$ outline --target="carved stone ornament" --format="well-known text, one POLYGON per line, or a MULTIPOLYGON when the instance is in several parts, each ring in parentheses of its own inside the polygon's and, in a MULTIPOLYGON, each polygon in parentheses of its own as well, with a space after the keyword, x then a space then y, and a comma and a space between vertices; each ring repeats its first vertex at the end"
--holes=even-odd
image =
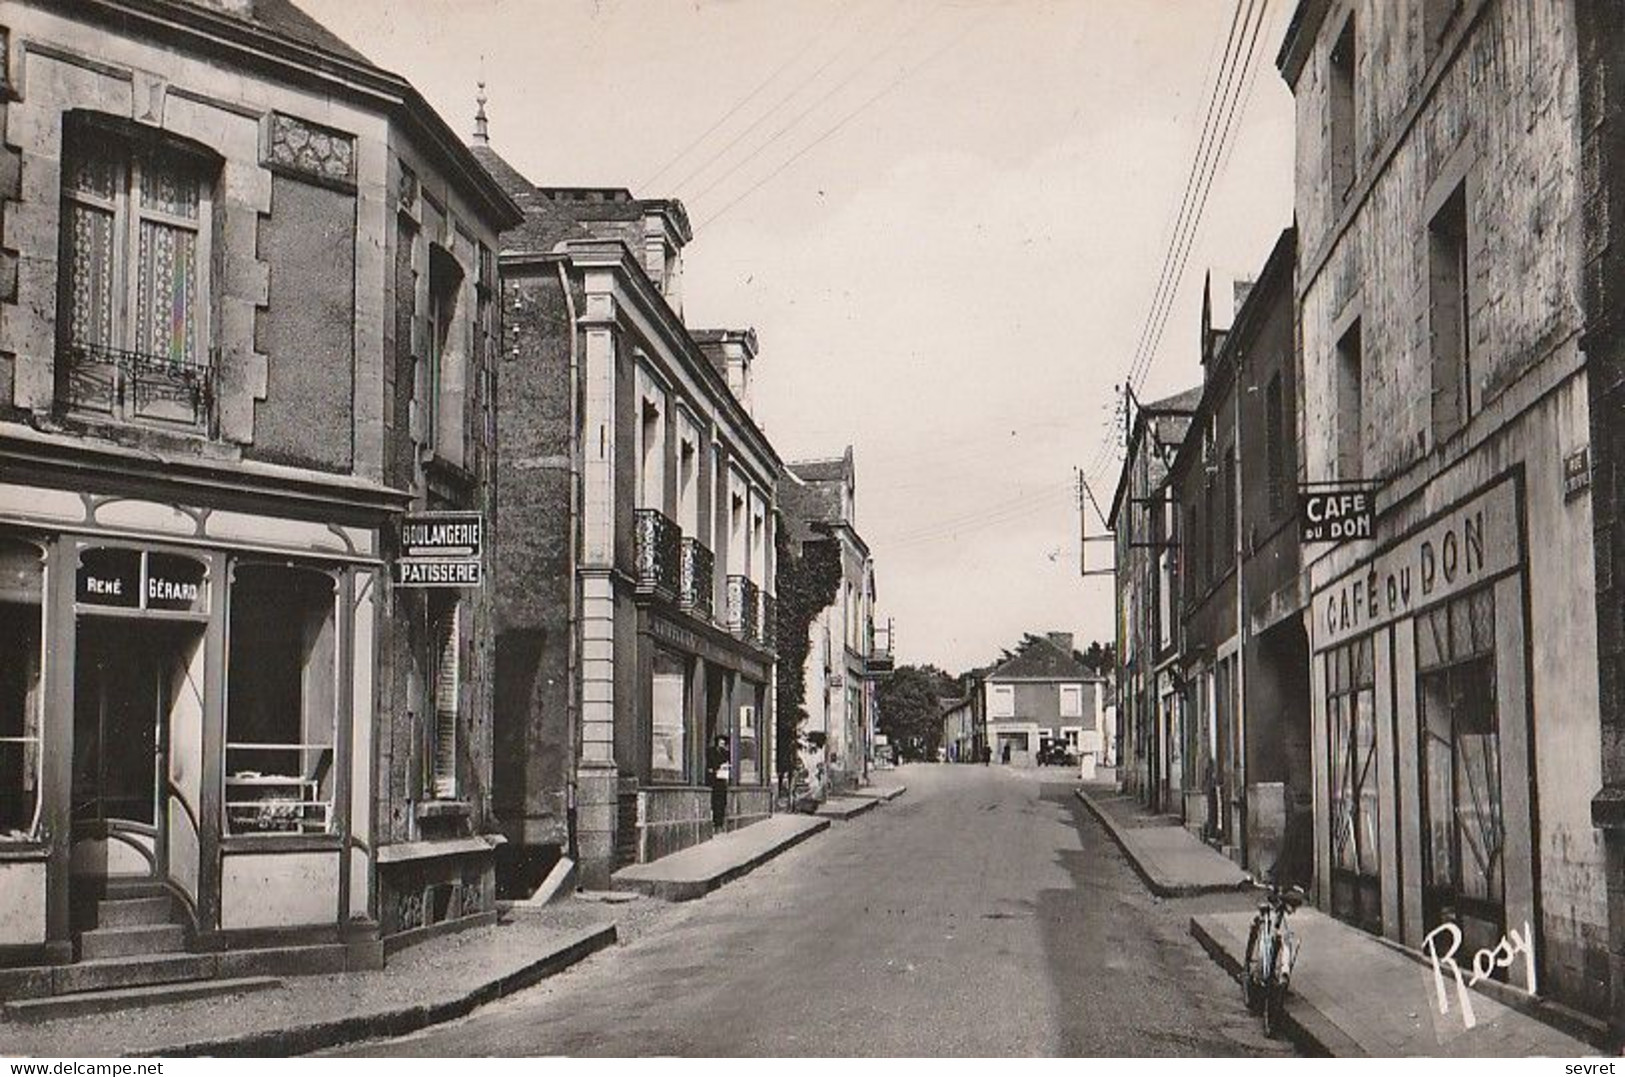
POLYGON ((268 116, 263 164, 273 169, 309 178, 324 184, 352 187, 356 184, 356 149, 355 136, 274 111, 268 116))

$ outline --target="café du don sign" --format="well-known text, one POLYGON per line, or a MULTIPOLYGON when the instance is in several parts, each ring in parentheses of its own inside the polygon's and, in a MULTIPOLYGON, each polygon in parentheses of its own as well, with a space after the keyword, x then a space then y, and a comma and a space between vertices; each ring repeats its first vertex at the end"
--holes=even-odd
POLYGON ((447 511, 406 515, 400 525, 400 554, 394 563, 395 582, 396 586, 461 588, 478 587, 482 582, 483 515, 476 511, 447 511))

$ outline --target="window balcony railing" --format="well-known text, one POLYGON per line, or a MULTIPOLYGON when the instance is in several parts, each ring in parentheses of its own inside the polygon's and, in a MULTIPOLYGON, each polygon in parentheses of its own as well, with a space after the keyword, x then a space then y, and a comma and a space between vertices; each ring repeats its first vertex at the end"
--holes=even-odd
POLYGON ((757 636, 758 643, 766 650, 776 651, 776 637, 777 615, 776 597, 763 590, 760 594, 761 610, 757 636))
POLYGON ((674 600, 679 593, 681 580, 682 536, 678 526, 657 509, 642 508, 635 510, 635 557, 638 594, 659 594, 674 600))
POLYGON ((760 643, 760 615, 759 588, 745 576, 731 574, 727 579, 727 609, 729 629, 736 638, 754 643, 760 643))
POLYGON ((61 400, 71 410, 96 412, 120 419, 148 420, 191 427, 207 426, 215 388, 213 362, 190 362, 161 355, 122 350, 94 344, 64 343, 58 349, 58 381, 61 400))
POLYGON ((684 537, 681 541, 681 563, 679 603, 682 608, 705 620, 710 620, 714 605, 714 554, 694 537, 684 537))

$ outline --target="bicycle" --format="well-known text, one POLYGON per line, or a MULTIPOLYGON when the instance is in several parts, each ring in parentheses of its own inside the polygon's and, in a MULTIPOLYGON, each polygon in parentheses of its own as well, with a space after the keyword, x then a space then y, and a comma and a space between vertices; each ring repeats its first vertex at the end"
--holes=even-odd
POLYGON ((1262 1014, 1265 1036, 1273 1038, 1280 1029, 1291 972, 1298 953, 1298 940, 1288 924, 1288 917, 1305 902, 1306 895, 1301 887, 1283 888, 1277 884, 1252 882, 1253 887, 1266 892, 1249 930, 1242 979, 1245 1001, 1250 1013, 1262 1014))

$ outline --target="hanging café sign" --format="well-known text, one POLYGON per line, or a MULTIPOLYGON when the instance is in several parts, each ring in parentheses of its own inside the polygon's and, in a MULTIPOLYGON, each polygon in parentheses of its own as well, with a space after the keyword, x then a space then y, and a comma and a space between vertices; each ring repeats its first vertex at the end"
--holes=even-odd
POLYGON ((476 511, 443 511, 406 515, 400 525, 399 554, 394 563, 394 581, 397 586, 462 588, 482 586, 483 515, 476 511))
POLYGON ((1356 487, 1313 487, 1300 490, 1300 536, 1303 543, 1333 543, 1372 538, 1374 531, 1374 508, 1372 492, 1368 489, 1356 487))

